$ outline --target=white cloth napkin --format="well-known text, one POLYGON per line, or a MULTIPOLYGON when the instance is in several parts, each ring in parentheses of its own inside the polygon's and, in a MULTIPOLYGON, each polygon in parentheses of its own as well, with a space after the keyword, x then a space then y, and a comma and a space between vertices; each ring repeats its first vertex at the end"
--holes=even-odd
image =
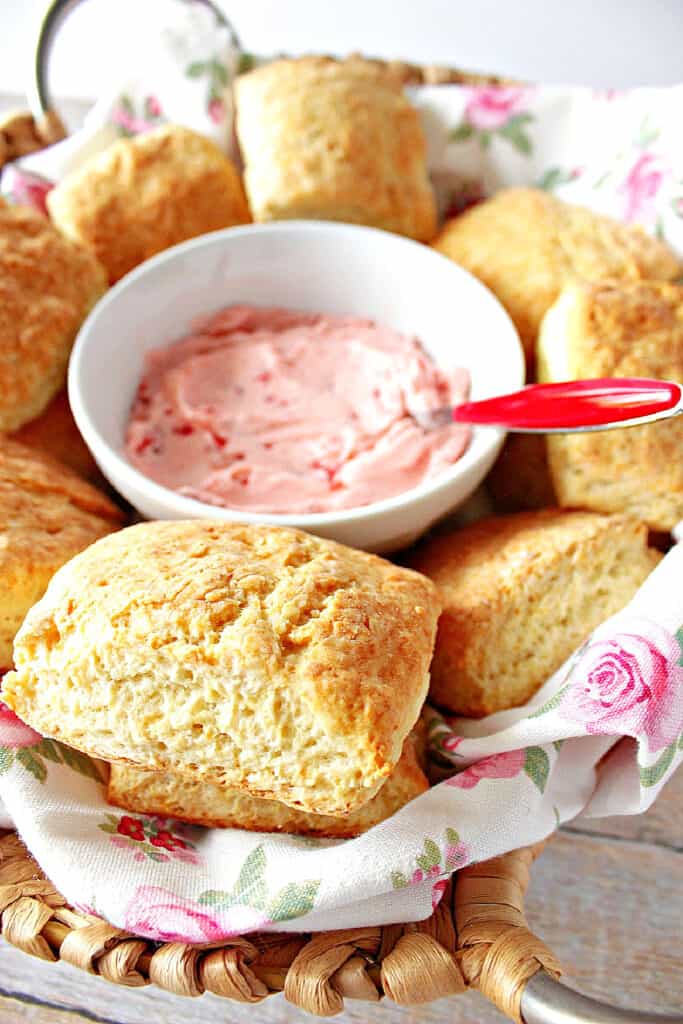
MULTIPOLYGON (((421 919, 429 915, 455 868, 537 841, 580 813, 599 815, 645 811, 683 758, 683 548, 679 544, 666 556, 626 610, 605 623, 524 708, 450 726, 434 712, 429 732, 433 755, 448 778, 358 839, 339 841, 192 828, 170 820, 126 814, 107 805, 96 767, 88 758, 34 733, 0 704, 0 797, 7 808, 0 824, 13 822, 49 877, 73 904, 151 939, 208 942, 253 929, 292 930, 325 929, 421 919)), ((683 135, 680 131, 683 87, 598 92, 584 88, 432 86, 408 90, 421 113, 428 138, 430 165, 444 211, 458 210, 505 185, 534 184, 662 235, 683 253, 683 135)), ((138 74, 114 97, 97 103, 80 134, 7 170, 0 184, 15 200, 42 203, 45 188, 117 135, 145 130, 167 117, 207 133, 228 150, 233 143, 228 84, 240 60, 227 33, 208 23, 206 10, 181 5, 138 74)))

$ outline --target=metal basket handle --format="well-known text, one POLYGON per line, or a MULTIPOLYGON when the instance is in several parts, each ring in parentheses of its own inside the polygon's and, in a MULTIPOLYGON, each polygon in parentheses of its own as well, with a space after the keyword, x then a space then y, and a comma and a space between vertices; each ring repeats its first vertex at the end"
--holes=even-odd
MULTIPOLYGON (((50 0, 42 16, 37 36, 33 66, 33 71, 27 96, 30 110, 37 123, 50 111, 55 110, 50 94, 48 76, 50 59, 55 42, 60 29, 71 13, 86 0, 50 0)), ((198 3, 211 10, 215 16, 217 23, 228 30, 232 43, 237 49, 241 49, 240 41, 232 25, 223 11, 214 0, 185 0, 185 2, 198 3)))
POLYGON ((527 982, 521 1001, 521 1012, 525 1024, 683 1024, 683 1016, 671 1016, 619 1008, 580 994, 549 975, 545 971, 541 971, 527 982))

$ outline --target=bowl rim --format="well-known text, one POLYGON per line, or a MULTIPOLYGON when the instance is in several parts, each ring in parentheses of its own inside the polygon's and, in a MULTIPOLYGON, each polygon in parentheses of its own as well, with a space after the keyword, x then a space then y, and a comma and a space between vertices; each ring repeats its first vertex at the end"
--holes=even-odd
MULTIPOLYGON (((474 451, 471 443, 456 462, 437 476, 398 494, 366 505, 319 513, 293 513, 259 512, 235 509, 194 499, 156 482, 130 463, 99 430, 92 419, 82 381, 82 367, 92 328, 102 311, 116 302, 121 293, 134 286, 151 271, 173 261, 187 252, 216 244, 223 239, 263 234, 310 233, 323 231, 346 234, 360 238, 380 236, 391 244, 409 247, 426 259, 448 265, 488 302, 495 305, 509 327, 510 343, 516 343, 510 355, 516 365, 517 386, 523 386, 525 377, 525 359, 519 335, 508 313, 494 293, 472 274, 429 245, 379 228, 333 221, 293 219, 233 226, 194 237, 162 251, 140 264, 113 285, 93 307, 79 329, 70 356, 67 379, 69 403, 78 428, 106 477, 123 478, 135 490, 142 492, 152 501, 188 518, 213 518, 249 523, 255 521, 307 530, 376 519, 388 513, 396 512, 449 490, 458 478, 483 459, 500 444, 506 433, 504 429, 495 427, 477 428, 480 435, 485 432, 488 443, 483 451, 474 451)), ((109 481, 118 490, 118 484, 109 481)))

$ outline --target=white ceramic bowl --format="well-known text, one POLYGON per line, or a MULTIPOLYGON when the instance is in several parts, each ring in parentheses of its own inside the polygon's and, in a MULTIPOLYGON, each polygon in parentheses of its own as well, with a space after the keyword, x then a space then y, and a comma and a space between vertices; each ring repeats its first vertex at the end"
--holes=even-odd
POLYGON ((411 542, 433 523, 462 503, 484 479, 503 441, 503 431, 478 427, 464 456, 442 476, 390 499, 346 511, 306 515, 256 514, 217 508, 178 494, 153 482, 128 463, 124 451, 124 435, 131 404, 142 373, 145 351, 181 337, 195 317, 238 302, 371 318, 416 337, 442 368, 464 366, 470 371, 472 398, 484 398, 519 388, 523 382, 524 366, 519 340, 511 321, 494 296, 472 276, 430 248, 384 231, 328 222, 294 221, 232 228, 190 240, 151 259, 126 276, 97 305, 80 330, 69 367, 69 396, 76 422, 105 477, 145 518, 216 518, 290 525, 367 550, 391 551, 411 542))

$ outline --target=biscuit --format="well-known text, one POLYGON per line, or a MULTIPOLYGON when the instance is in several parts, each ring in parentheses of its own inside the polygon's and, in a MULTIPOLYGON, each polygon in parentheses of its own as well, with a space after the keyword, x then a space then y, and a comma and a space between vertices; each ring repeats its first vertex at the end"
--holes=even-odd
POLYGON ((447 222, 434 243, 435 248, 474 274, 495 293, 510 315, 519 333, 528 363, 532 361, 541 320, 567 281, 577 277, 592 281, 607 279, 636 281, 640 279, 673 280, 683 272, 680 260, 666 244, 649 236, 639 227, 626 225, 582 207, 565 203, 545 191, 528 188, 512 188, 500 191, 493 197, 447 222))
POLYGON ((406 737, 418 717, 427 689, 429 668, 440 605, 435 586, 426 578, 374 556, 288 528, 212 521, 142 523, 110 536, 71 561, 53 580, 43 600, 30 613, 15 642, 16 671, 4 677, 5 702, 40 732, 105 760, 205 779, 317 813, 343 817, 370 800, 395 768, 406 737))
POLYGON ((68 359, 77 331, 90 309, 106 289, 104 270, 87 250, 63 237, 40 213, 28 208, 7 205, 0 197, 0 432, 12 432, 39 415, 65 382, 68 359))
MULTIPOLYGON (((567 287, 542 323, 538 352, 538 379, 545 381, 598 377, 649 377, 683 382, 683 286, 653 282, 624 285, 577 284, 567 287)), ((676 417, 665 421, 606 432, 547 436, 546 441, 551 476, 560 504, 609 512, 624 511, 644 521, 654 530, 668 531, 683 518, 683 419, 676 417)))
POLYGON ((236 79, 237 132, 245 165, 245 184, 255 221, 302 218, 342 221, 378 227, 424 241, 430 241, 436 232, 436 203, 427 172, 425 140, 418 112, 406 98, 399 83, 383 69, 365 62, 338 62, 330 59, 313 57, 296 60, 279 60, 236 79))
POLYGON ((12 665, 12 646, 14 637, 29 609, 42 595, 55 571, 77 553, 121 524, 122 514, 108 499, 65 467, 6 438, 0 438, 0 572, 2 579, 0 590, 0 669, 12 665))
POLYGON ((546 436, 539 434, 509 433, 500 454, 486 479, 485 486, 497 512, 509 512, 558 506, 558 502, 554 489, 548 463, 546 436))
POLYGON ((39 417, 26 424, 12 435, 12 439, 40 452, 47 454, 83 477, 98 485, 106 483, 77 427, 70 408, 65 388, 58 393, 39 417))
POLYGON ((208 827, 239 828, 252 831, 291 833, 336 838, 351 838, 367 831, 396 812, 407 803, 428 789, 429 783, 419 764, 410 736, 406 741, 401 757, 391 775, 373 798, 345 818, 308 813, 275 801, 252 796, 243 791, 167 773, 139 769, 119 764, 111 765, 107 796, 108 803, 136 813, 175 818, 208 827))
POLYGON ((525 703, 602 621, 625 606, 662 556, 647 546, 647 527, 625 516, 547 509, 485 519, 459 531, 424 543, 410 562, 438 585, 443 603, 431 673, 430 698, 440 706, 460 715, 480 716, 525 703))
POLYGON ((189 129, 175 125, 165 125, 142 135, 119 140, 86 161, 61 181, 48 195, 47 204, 52 220, 68 236, 92 250, 106 269, 110 283, 115 282, 140 263, 162 250, 198 235, 251 221, 239 173, 232 163, 213 142, 189 129))

